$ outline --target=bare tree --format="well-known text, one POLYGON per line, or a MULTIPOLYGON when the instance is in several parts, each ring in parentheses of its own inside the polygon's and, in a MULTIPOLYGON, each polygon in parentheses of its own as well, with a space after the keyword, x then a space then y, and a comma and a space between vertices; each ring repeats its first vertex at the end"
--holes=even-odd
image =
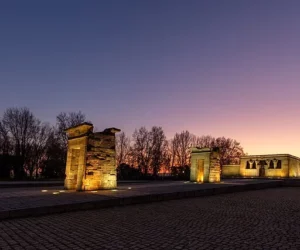
POLYGON ((221 166, 228 164, 239 164, 240 157, 244 155, 246 155, 245 154, 242 147, 241 147, 239 142, 230 138, 221 137, 217 138, 213 138, 212 136, 204 136, 197 138, 197 146, 200 147, 219 147, 220 149, 220 162, 221 166))
POLYGON ((174 165, 180 166, 183 167, 190 164, 190 147, 194 144, 195 140, 195 136, 193 135, 188 131, 184 131, 180 133, 176 133, 172 141, 172 145, 174 152, 175 159, 174 160, 174 165))
POLYGON ((205 136, 197 137, 195 145, 192 146, 196 146, 201 148, 210 147, 214 147, 216 145, 215 140, 215 138, 209 135, 207 135, 205 136))
POLYGON ((128 164, 129 162, 128 160, 130 152, 130 138, 126 136, 125 132, 122 132, 116 136, 116 158, 117 166, 118 166, 123 163, 124 163, 128 164))
POLYGON ((66 129, 80 124, 86 122, 86 116, 80 111, 76 112, 72 112, 66 113, 67 112, 62 112, 56 117, 57 125, 57 134, 55 138, 60 142, 56 145, 59 145, 60 149, 63 153, 62 153, 64 157, 63 160, 63 164, 64 166, 66 162, 67 150, 68 140, 67 135, 65 132, 66 129))
POLYGON ((84 122, 86 122, 86 116, 80 111, 78 112, 68 112, 70 113, 63 112, 59 113, 56 118, 58 131, 59 136, 61 140, 62 145, 65 149, 66 151, 67 143, 67 136, 65 132, 66 129, 80 124, 84 122))
POLYGON ((60 141, 61 140, 57 138, 58 133, 55 130, 58 128, 52 128, 51 131, 50 135, 47 141, 46 149, 46 153, 41 165, 42 175, 47 178, 60 178, 64 176, 65 172, 65 161, 66 155, 64 151, 62 150, 62 146, 60 141))
POLYGON ((33 141, 31 145, 29 145, 29 157, 27 157, 27 162, 26 160, 25 168, 28 172, 31 179, 33 177, 33 173, 35 172, 35 176, 37 179, 40 169, 41 171, 43 160, 44 160, 47 148, 48 141, 50 137, 52 134, 52 128, 47 124, 41 124, 40 121, 37 125, 35 135, 34 133, 33 141))
POLYGON ((12 158, 11 156, 12 150, 12 146, 11 141, 9 137, 8 132, 4 127, 1 121, 0 122, 0 177, 3 178, 9 178, 12 165, 11 163, 12 158))
POLYGON ((221 156, 220 161, 221 166, 228 164, 239 164, 240 158, 240 157, 244 155, 244 153, 243 149, 240 145, 240 143, 235 140, 234 140, 230 138, 220 137, 216 139, 216 146, 219 147, 220 147, 220 152, 221 156))
POLYGON ((163 164, 164 160, 164 154, 166 143, 165 145, 166 139, 166 137, 162 128, 154 126, 151 130, 150 132, 151 148, 152 148, 151 153, 151 165, 153 173, 153 176, 157 176, 162 164, 163 164))
POLYGON ((8 132, 0 120, 0 154, 4 155, 8 155, 11 151, 12 147, 8 132))
POLYGON ((163 159, 162 166, 160 167, 164 168, 165 171, 170 172, 171 167, 173 163, 174 156, 172 148, 172 139, 171 141, 166 140, 164 141, 163 152, 163 159))
POLYGON ((31 111, 27 108, 8 108, 4 113, 2 121, 2 125, 12 140, 16 161, 13 167, 14 169, 14 174, 16 178, 21 178, 25 175, 24 168, 26 161, 26 157, 28 156, 29 150, 28 150, 34 139, 34 134, 35 134, 38 121, 34 116, 31 111))
POLYGON ((144 127, 142 127, 138 130, 135 130, 133 134, 133 143, 134 141, 133 148, 133 156, 136 162, 140 172, 143 170, 144 174, 147 175, 148 173, 151 158, 152 148, 150 134, 148 130, 144 127))

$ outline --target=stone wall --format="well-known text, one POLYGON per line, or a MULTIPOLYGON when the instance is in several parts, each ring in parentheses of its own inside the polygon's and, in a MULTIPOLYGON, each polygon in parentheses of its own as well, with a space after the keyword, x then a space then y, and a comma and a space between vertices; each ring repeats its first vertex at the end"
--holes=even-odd
POLYGON ((247 164, 247 161, 253 159, 251 158, 241 158, 240 161, 240 175, 243 177, 258 177, 259 175, 259 170, 257 169, 251 169, 253 168, 248 169, 246 168, 247 164))
POLYGON ((115 133, 120 131, 119 129, 111 128, 106 129, 102 132, 93 133, 93 124, 85 123, 66 130, 68 137, 68 150, 66 170, 65 187, 67 189, 75 189, 78 191, 87 190, 110 189, 116 188, 117 184, 116 162, 115 157, 115 133))
POLYGON ((269 159, 271 160, 275 158, 276 158, 277 161, 281 161, 281 168, 277 169, 278 168, 272 169, 270 169, 269 166, 266 166, 266 170, 265 175, 267 177, 289 177, 289 157, 287 156, 276 156, 274 157, 270 157, 269 159))
POLYGON ((300 177, 300 159, 299 159, 295 157, 290 157, 289 162, 289 177, 300 177))
POLYGON ((299 177, 300 173, 300 158, 287 154, 272 154, 268 155, 250 155, 241 157, 240 166, 240 172, 241 176, 246 177, 279 177, 283 178, 288 177, 299 177), (255 162, 255 167, 254 165, 255 162))
POLYGON ((223 165, 222 168, 221 176, 223 177, 227 177, 238 176, 240 175, 240 165, 223 165))

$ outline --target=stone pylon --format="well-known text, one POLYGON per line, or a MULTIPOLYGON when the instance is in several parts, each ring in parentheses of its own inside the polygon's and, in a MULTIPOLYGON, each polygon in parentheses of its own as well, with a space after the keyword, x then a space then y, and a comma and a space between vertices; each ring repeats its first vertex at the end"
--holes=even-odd
POLYGON ((93 125, 89 123, 82 123, 82 124, 66 129, 66 131, 68 138, 68 147, 66 169, 66 175, 64 184, 65 189, 81 191, 86 190, 113 189, 117 187, 117 178, 115 154, 115 133, 120 132, 120 130, 115 128, 110 128, 106 129, 102 132, 93 132, 93 125))
POLYGON ((208 182, 212 183, 216 182, 220 182, 220 159, 219 148, 201 148, 193 147, 195 148, 191 148, 191 162, 190 181, 195 182, 208 182))

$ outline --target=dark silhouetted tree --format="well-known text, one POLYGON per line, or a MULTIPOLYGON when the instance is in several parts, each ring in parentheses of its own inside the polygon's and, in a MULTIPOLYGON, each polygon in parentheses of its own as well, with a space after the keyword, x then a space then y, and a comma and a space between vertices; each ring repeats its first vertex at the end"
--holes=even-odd
POLYGON ((66 148, 67 146, 67 136, 65 132, 66 129, 80 124, 86 122, 86 116, 80 111, 78 112, 62 112, 58 114, 56 118, 57 124, 58 133, 61 140, 62 146, 66 148))
POLYGON ((148 174, 151 157, 152 150, 151 139, 149 131, 144 127, 142 127, 139 129, 134 131, 133 136, 133 156, 138 167, 140 172, 142 172, 146 175, 148 174))
POLYGON ((172 141, 172 148, 174 155, 173 164, 179 166, 184 167, 182 166, 190 165, 190 148, 194 143, 195 145, 195 138, 197 138, 188 131, 184 131, 180 133, 176 133, 172 141))
POLYGON ((60 149, 62 152, 64 156, 63 161, 64 161, 63 165, 67 164, 66 163, 67 149, 68 140, 67 136, 65 132, 66 129, 80 124, 86 122, 87 122, 85 114, 84 114, 80 111, 76 112, 72 112, 66 113, 68 112, 62 112, 58 114, 56 118, 57 124, 57 134, 55 138, 58 140, 57 147, 59 144, 60 149))
POLYGON ((130 144, 130 138, 126 136, 127 135, 123 132, 120 132, 122 133, 116 135, 116 160, 117 166, 118 166, 123 163, 129 164, 127 163, 129 163, 130 149, 131 151, 130 144))
POLYGON ((11 155, 12 151, 12 147, 10 138, 9 137, 8 132, 4 127, 2 124, 1 120, 0 123, 0 178, 9 179, 10 177, 10 171, 12 168, 12 158, 13 156, 11 155))
POLYGON ((151 152, 151 164, 152 172, 154 177, 158 177, 157 176, 161 167, 164 162, 164 155, 166 148, 166 137, 162 128, 160 127, 153 126, 149 134, 150 134, 151 152))
POLYGON ((32 178, 34 173, 35 173, 35 177, 38 178, 39 172, 42 168, 44 158, 45 159, 47 151, 48 140, 50 139, 52 133, 53 133, 52 129, 49 124, 41 124, 39 121, 37 124, 36 130, 33 136, 33 142, 28 146, 28 150, 29 152, 25 166, 26 171, 29 173, 30 178, 32 178))
POLYGON ((198 138, 197 139, 197 147, 219 147, 220 149, 220 162, 221 166, 228 164, 239 164, 240 157, 244 155, 246 155, 245 154, 242 147, 241 147, 240 143, 233 139, 229 138, 221 137, 215 138, 211 136, 203 136, 198 138))
POLYGON ((57 133, 53 129, 51 133, 47 142, 46 152, 46 156, 43 161, 42 174, 45 178, 63 178, 65 173, 65 159, 66 157, 64 149, 63 151, 62 149, 60 140, 57 137, 57 133))
POLYGON ((15 157, 15 161, 13 165, 14 174, 15 178, 19 179, 26 176, 24 169, 26 162, 27 158, 29 155, 29 150, 34 140, 34 138, 39 121, 35 118, 32 112, 27 108, 8 108, 4 113, 2 121, 2 125, 7 132, 10 137, 12 142, 14 155, 15 157))

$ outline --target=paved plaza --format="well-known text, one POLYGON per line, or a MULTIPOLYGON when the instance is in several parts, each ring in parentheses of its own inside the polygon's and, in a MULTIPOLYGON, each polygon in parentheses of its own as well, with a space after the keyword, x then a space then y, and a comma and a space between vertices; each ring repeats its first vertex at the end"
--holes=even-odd
POLYGON ((180 181, 158 181, 134 183, 123 183, 119 185, 117 189, 111 190, 105 190, 80 192, 64 190, 63 186, 49 187, 44 187, 0 188, 0 219, 12 218, 53 213, 58 212, 65 212, 77 210, 84 210, 88 209, 136 203, 142 203, 160 200, 167 200, 179 198, 199 196, 211 195, 215 192, 223 192, 227 193, 230 187, 235 193, 239 187, 245 188, 247 186, 252 186, 251 189, 255 189, 261 185, 274 186, 281 181, 275 180, 245 180, 227 180, 217 184, 202 184, 180 181))
POLYGON ((239 249, 281 249, 300 249, 300 225, 299 221, 300 215, 300 187, 291 188, 276 188, 196 198, 110 208, 66 213, 35 217, 7 220, 0 222, 0 249, 114 249, 222 249, 226 250, 239 249))

